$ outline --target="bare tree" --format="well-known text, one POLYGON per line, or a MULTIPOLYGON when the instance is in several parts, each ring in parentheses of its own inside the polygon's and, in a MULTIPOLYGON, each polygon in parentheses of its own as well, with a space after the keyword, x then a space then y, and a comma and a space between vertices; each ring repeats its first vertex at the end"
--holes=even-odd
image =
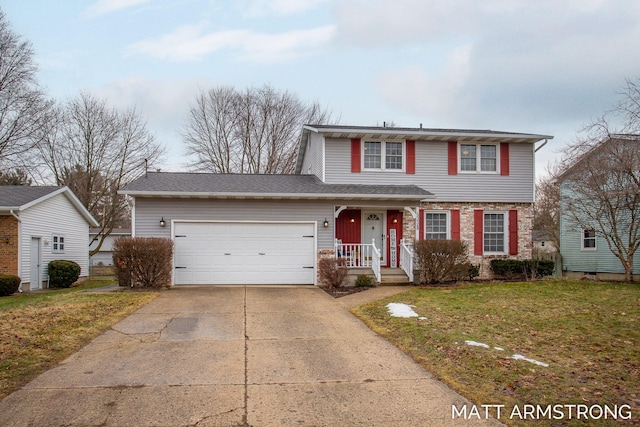
POLYGON ((32 180, 25 171, 17 167, 16 169, 4 172, 0 171, 0 185, 19 185, 28 186, 32 184, 32 180))
POLYGON ((556 181, 558 174, 558 165, 547 168, 547 175, 536 184, 536 192, 534 208, 534 215, 533 228, 543 232, 558 251, 560 247, 560 191, 556 181))
POLYGON ((300 129, 304 123, 326 124, 331 118, 330 113, 316 102, 306 105, 289 92, 279 92, 270 86, 266 85, 259 88, 253 88, 240 92, 231 87, 218 87, 199 94, 190 109, 186 123, 181 131, 188 153, 193 159, 190 166, 196 170, 223 173, 264 173, 268 174, 291 173, 295 167, 296 150, 300 129))
POLYGON ((4 13, 0 9, 0 165, 16 162, 18 157, 33 147, 34 143, 34 137, 44 122, 41 117, 50 105, 39 88, 36 79, 37 68, 33 60, 33 51, 29 42, 24 40, 12 31, 4 13))
POLYGON ((612 109, 596 120, 585 130, 585 136, 565 150, 565 165, 563 174, 560 178, 563 192, 562 208, 571 223, 581 229, 591 229, 605 239, 609 249, 620 261, 625 271, 625 280, 633 281, 633 258, 640 245, 640 88, 637 83, 627 81, 622 100, 612 109), (618 123, 618 129, 612 123, 618 123))
POLYGON ((99 250, 105 237, 109 235, 114 227, 124 225, 128 218, 127 205, 123 197, 117 193, 119 189, 144 173, 146 163, 155 163, 164 152, 146 128, 146 124, 136 110, 132 109, 122 112, 109 107, 105 101, 98 99, 87 93, 82 93, 76 98, 71 100, 50 117, 51 121, 46 135, 42 137, 39 146, 42 159, 56 184, 69 186, 91 213, 101 224, 101 239, 92 254, 99 250))

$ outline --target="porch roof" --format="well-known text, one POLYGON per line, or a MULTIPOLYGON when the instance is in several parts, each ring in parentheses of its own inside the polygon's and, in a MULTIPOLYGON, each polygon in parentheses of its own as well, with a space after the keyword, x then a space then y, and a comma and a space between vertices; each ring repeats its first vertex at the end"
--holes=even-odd
POLYGON ((255 174, 178 173, 173 172, 151 172, 125 187, 118 193, 137 197, 184 198, 254 199, 312 199, 416 201, 435 197, 432 193, 414 185, 367 185, 345 184, 326 184, 313 175, 255 174))

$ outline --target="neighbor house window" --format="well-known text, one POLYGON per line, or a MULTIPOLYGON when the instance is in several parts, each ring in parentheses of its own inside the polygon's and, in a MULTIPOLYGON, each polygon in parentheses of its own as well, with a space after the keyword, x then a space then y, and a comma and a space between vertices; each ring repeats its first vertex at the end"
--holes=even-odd
POLYGON ((591 229, 584 229, 582 232, 582 249, 585 250, 596 250, 596 235, 595 230, 591 229))
POLYGON ((64 252, 65 246, 65 240, 64 236, 57 235, 53 235, 52 238, 52 251, 55 252, 64 252))
POLYGON ((460 144, 460 171, 465 172, 498 172, 498 146, 494 144, 460 144))
POLYGON ((446 212, 425 212, 425 221, 424 226, 425 240, 440 239, 449 239, 448 220, 448 216, 446 212))
POLYGON ((363 145, 363 163, 364 169, 391 170, 402 171, 403 167, 403 142, 381 141, 365 141, 363 145))
POLYGON ((506 228, 505 224, 506 216, 504 213, 484 213, 484 252, 504 253, 506 246, 506 234, 505 232, 506 228))

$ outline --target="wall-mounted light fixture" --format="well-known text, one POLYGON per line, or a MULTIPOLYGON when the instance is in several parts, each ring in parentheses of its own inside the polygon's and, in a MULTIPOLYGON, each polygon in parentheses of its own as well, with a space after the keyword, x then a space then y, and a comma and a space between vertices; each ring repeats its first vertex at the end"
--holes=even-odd
POLYGON ((355 218, 351 217, 350 219, 350 223, 354 223, 355 222, 355 218))
POLYGON ((164 227, 166 226, 166 222, 163 217, 162 217, 159 223, 160 227, 164 227))
POLYGON ((394 224, 397 224, 398 223, 398 219, 396 218, 394 218, 393 221, 394 224))
POLYGON ((326 228, 328 228, 329 224, 328 220, 325 218, 323 223, 323 227, 326 228))

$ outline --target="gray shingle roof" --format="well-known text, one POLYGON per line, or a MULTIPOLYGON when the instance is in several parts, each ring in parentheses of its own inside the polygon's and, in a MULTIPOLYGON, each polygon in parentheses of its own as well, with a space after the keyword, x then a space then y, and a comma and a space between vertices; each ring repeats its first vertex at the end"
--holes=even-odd
POLYGON ((55 186, 8 186, 0 186, 0 208, 18 208, 58 190, 63 187, 55 186))
POLYGON ((231 198, 235 197, 312 198, 347 198, 374 199, 396 199, 419 200, 429 197, 433 194, 415 185, 367 185, 345 184, 325 184, 313 175, 272 175, 193 173, 153 172, 136 180, 124 188, 121 193, 136 196, 178 197, 182 196, 231 198))

